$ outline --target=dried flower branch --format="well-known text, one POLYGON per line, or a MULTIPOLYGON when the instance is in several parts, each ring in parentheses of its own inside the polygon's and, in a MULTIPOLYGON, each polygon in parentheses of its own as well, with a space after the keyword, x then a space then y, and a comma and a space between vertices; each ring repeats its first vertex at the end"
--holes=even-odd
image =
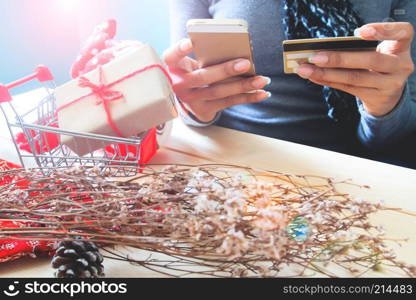
POLYGON ((102 175, 97 168, 53 168, 47 177, 36 170, 11 170, 0 172, 0 178, 7 176, 11 181, 0 188, 0 220, 13 221, 20 224, 20 228, 0 228, 0 238, 35 239, 52 241, 69 240, 80 237, 105 245, 123 245, 161 254, 163 258, 134 259, 116 250, 105 249, 113 259, 128 261, 163 275, 178 276, 252 277, 309 276, 315 273, 333 277, 338 276, 330 271, 329 266, 335 265, 355 276, 361 276, 370 270, 379 268, 384 265, 397 267, 406 276, 416 276, 416 268, 397 261, 395 256, 387 246, 387 240, 382 229, 371 224, 368 217, 373 213, 386 209, 401 212, 397 209, 384 207, 379 203, 372 203, 338 191, 338 186, 350 183, 314 176, 296 176, 253 169, 239 166, 207 164, 196 166, 185 165, 145 166, 138 177, 122 180, 102 175))

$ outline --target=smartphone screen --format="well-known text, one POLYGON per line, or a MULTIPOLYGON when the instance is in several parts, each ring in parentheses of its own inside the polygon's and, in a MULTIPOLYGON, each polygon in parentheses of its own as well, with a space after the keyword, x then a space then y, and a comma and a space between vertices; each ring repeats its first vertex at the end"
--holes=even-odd
POLYGON ((244 75, 249 76, 255 75, 255 68, 253 60, 252 50, 247 22, 243 20, 225 19, 195 19, 189 21, 187 25, 188 34, 193 44, 195 56, 201 67, 205 67, 223 63, 234 59, 243 58, 250 60, 252 64, 252 68, 244 75))

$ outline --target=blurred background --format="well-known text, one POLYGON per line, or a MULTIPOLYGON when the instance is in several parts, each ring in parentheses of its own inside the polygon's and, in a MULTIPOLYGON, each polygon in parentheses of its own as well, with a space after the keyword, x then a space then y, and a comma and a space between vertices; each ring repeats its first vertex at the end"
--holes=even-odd
MULTIPOLYGON (((91 33, 96 25, 109 18, 115 18, 118 23, 117 39, 139 40, 150 44, 161 54, 169 45, 169 13, 167 0, 55 0, 0 0, 0 82, 7 83, 32 73, 35 67, 40 64, 48 66, 54 75, 57 84, 63 83, 70 79, 69 70, 72 63, 75 59, 82 44, 91 33)), ((37 86, 34 82, 23 87, 14 89, 11 94, 27 91, 37 86)))

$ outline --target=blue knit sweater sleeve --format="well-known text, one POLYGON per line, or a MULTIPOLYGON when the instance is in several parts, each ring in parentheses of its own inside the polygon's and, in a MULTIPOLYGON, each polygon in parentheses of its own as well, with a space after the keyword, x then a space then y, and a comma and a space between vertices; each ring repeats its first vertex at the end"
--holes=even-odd
POLYGON ((170 12, 171 42, 174 43, 187 36, 186 29, 186 24, 187 20, 192 19, 199 19, 210 18, 212 17, 209 12, 209 6, 210 4, 208 0, 169 0, 170 12))
MULTIPOLYGON (((367 113, 359 99, 358 104, 361 115, 361 120, 358 132, 359 137, 363 144, 374 149, 387 144, 391 144, 403 137, 416 130, 416 74, 414 73, 409 79, 403 95, 399 103, 393 111, 386 115, 381 117, 376 117, 367 113)), ((416 5, 413 0, 398 0, 393 3, 392 12, 392 16, 393 20, 403 22, 409 22, 416 25, 416 5)), ((414 39, 412 49, 412 56, 415 61, 416 58, 416 42, 414 39)))

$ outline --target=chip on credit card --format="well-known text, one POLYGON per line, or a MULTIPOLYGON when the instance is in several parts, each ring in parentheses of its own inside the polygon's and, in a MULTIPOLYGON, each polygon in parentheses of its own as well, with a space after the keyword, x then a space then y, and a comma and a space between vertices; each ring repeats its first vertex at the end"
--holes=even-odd
POLYGON ((308 59, 310 58, 318 52, 325 51, 375 51, 379 43, 378 41, 372 41, 364 40, 358 37, 337 37, 333 38, 325 38, 305 39, 289 40, 283 41, 283 50, 284 72, 288 74, 296 73, 294 72, 302 63, 308 63, 308 59))

